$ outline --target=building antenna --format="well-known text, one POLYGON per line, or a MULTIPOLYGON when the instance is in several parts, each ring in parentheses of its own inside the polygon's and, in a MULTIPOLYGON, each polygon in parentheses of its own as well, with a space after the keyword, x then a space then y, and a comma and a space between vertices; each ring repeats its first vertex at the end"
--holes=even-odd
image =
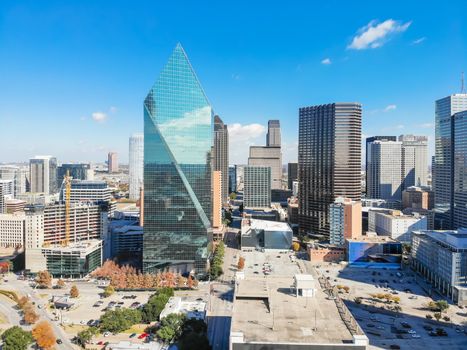
POLYGON ((465 94, 464 76, 464 72, 462 70, 461 75, 461 94, 465 94))

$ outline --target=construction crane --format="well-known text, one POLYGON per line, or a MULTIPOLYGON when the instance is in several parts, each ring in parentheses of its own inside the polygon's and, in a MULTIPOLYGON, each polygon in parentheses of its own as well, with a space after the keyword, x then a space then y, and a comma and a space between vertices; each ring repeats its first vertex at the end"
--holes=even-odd
POLYGON ((70 235, 70 208, 71 186, 71 178, 69 174, 69 170, 67 170, 67 173, 64 179, 65 191, 65 238, 61 245, 65 246, 65 247, 69 245, 70 235))

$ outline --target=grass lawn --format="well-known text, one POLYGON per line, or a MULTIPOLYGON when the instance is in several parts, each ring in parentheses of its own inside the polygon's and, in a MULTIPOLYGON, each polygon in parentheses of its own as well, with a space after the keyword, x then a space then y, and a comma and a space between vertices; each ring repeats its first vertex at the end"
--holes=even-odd
POLYGON ((75 324, 73 325, 64 325, 63 327, 66 332, 69 333, 75 334, 79 332, 88 328, 89 328, 88 326, 84 325, 75 324))
POLYGON ((134 325, 129 329, 122 332, 123 333, 131 334, 134 333, 140 333, 144 332, 144 330, 150 325, 144 324, 136 324, 138 325, 134 325))

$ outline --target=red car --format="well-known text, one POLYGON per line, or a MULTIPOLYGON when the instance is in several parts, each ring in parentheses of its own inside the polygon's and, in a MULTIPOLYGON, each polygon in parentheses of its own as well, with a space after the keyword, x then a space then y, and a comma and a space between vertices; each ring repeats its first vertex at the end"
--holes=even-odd
POLYGON ((146 333, 142 333, 142 334, 138 336, 138 339, 142 339, 147 337, 149 335, 146 333))
POLYGON ((99 345, 103 345, 103 341, 100 341, 96 344, 99 345))

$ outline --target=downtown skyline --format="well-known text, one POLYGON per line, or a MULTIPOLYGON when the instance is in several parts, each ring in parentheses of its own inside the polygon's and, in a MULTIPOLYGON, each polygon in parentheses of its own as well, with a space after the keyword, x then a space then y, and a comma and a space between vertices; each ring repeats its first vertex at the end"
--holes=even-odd
POLYGON ((228 126, 231 141, 230 164, 247 164, 248 146, 263 144, 269 119, 279 119, 282 125, 283 163, 297 161, 298 123, 298 107, 323 103, 357 101, 363 105, 362 139, 383 133, 397 136, 401 134, 427 135, 429 139, 429 156, 433 154, 435 100, 460 91, 460 75, 467 45, 462 11, 450 11, 441 7, 431 11, 437 2, 425 3, 422 10, 415 4, 371 5, 362 1, 358 6, 360 15, 347 18, 344 3, 332 22, 320 17, 331 5, 310 5, 298 2, 284 8, 277 6, 247 8, 244 2, 233 9, 216 5, 201 11, 186 3, 175 8, 169 5, 142 4, 124 12, 122 2, 111 8, 89 2, 61 4, 51 1, 46 6, 27 3, 2 2, 0 14, 3 25, 0 31, 2 57, 0 90, 2 98, 0 106, 0 123, 7 128, 0 141, 2 152, 0 162, 26 161, 36 154, 53 154, 60 162, 77 161, 104 162, 108 151, 118 151, 122 163, 128 163, 128 139, 132 133, 143 131, 141 100, 147 88, 158 74, 158 70, 178 41, 182 43, 187 51, 213 107, 228 126), (193 27, 196 15, 215 21, 193 27), (432 22, 449 18, 450 26, 433 28, 432 22), (170 23, 178 13, 184 23, 177 29, 170 23), (234 34, 229 27, 243 23, 234 34), (21 143, 17 143, 17 134, 25 135, 21 143), (24 103, 25 86, 28 92, 28 102, 24 103))

